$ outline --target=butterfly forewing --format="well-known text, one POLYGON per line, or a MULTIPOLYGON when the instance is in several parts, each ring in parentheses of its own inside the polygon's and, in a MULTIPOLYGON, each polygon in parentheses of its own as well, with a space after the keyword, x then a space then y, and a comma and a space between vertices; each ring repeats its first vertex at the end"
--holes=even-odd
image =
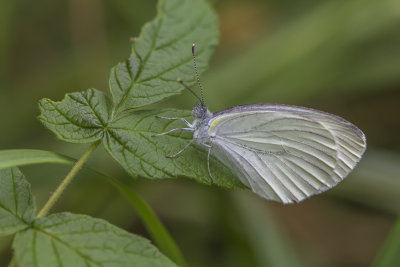
POLYGON ((324 191, 334 186, 344 178, 355 166, 361 157, 366 147, 364 134, 355 126, 342 118, 320 111, 299 107, 280 105, 269 105, 249 105, 241 106, 215 113, 213 117, 209 122, 209 134, 213 139, 213 149, 219 150, 228 155, 228 164, 235 166, 242 181, 256 193, 265 198, 285 203, 299 202, 310 196, 324 191))

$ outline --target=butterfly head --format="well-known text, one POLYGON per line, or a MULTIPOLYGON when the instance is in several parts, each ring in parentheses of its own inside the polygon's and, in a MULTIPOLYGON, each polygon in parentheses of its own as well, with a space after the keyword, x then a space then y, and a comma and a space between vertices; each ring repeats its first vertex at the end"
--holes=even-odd
POLYGON ((197 103, 192 110, 192 116, 196 119, 204 120, 204 119, 213 114, 208 110, 208 108, 206 106, 201 103, 197 103))

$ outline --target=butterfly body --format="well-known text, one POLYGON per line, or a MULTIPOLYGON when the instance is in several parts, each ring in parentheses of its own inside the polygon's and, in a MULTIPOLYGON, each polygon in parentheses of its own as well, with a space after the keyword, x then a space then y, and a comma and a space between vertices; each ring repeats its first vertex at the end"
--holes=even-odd
POLYGON ((213 114, 207 108, 197 105, 193 110, 194 119, 192 126, 194 132, 193 139, 199 144, 208 148, 210 154, 216 157, 235 172, 243 183, 263 198, 285 203, 299 202, 315 194, 321 193, 334 186, 346 177, 349 172, 355 167, 365 150, 366 146, 365 135, 354 125, 340 117, 317 110, 301 107, 271 104, 254 104, 234 107, 213 114))

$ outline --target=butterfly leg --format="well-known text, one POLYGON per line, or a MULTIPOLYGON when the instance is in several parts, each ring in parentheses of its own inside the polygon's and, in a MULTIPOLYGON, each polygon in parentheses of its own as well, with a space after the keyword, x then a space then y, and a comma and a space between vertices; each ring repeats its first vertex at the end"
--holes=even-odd
POLYGON ((193 128, 193 125, 186 120, 187 119, 176 117, 170 117, 172 118, 168 117, 160 116, 156 116, 156 118, 164 119, 173 120, 180 120, 184 122, 188 127, 193 128))
POLYGON ((211 173, 210 166, 210 161, 211 147, 212 149, 211 145, 207 145, 208 149, 207 163, 209 178, 210 176, 211 183, 215 182, 214 181, 213 177, 211 173))
MULTIPOLYGON (((156 118, 166 119, 171 120, 180 120, 184 122, 189 128, 176 128, 163 133, 152 135, 152 137, 154 137, 168 134, 177 130, 190 131, 194 132, 194 128, 193 125, 189 123, 186 119, 177 117, 171 117, 173 118, 161 116, 156 116, 156 118)), ((193 139, 180 150, 176 153, 172 155, 168 155, 165 157, 169 158, 173 158, 177 156, 183 152, 193 143, 194 139, 193 139)))
POLYGON ((152 137, 161 136, 161 135, 165 135, 178 130, 189 131, 194 131, 194 129, 192 128, 175 128, 163 133, 157 134, 152 135, 152 137))
POLYGON ((165 157, 169 158, 173 158, 177 156, 183 152, 193 143, 195 139, 192 139, 189 143, 184 146, 181 150, 176 153, 172 155, 168 155, 165 157))

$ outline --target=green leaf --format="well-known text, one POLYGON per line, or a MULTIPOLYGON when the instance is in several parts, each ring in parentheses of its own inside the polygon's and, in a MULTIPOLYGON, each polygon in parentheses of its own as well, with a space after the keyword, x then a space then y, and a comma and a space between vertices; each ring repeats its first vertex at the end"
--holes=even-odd
POLYGON ((150 104, 172 95, 179 93, 183 88, 177 81, 177 77, 191 85, 194 80, 194 71, 191 50, 192 43, 196 44, 196 53, 200 72, 204 70, 208 61, 218 42, 217 16, 209 5, 203 0, 159 0, 157 17, 152 21, 144 26, 140 35, 132 44, 132 53, 129 59, 121 63, 112 69, 109 83, 112 96, 114 101, 116 113, 129 109, 150 104))
POLYGON ((34 164, 47 163, 72 164, 75 160, 65 156, 50 151, 27 149, 14 149, 10 150, 0 150, 0 169, 8 168, 18 166, 34 164))
POLYGON ((373 265, 374 266, 398 266, 400 262, 400 218, 399 216, 389 234, 387 239, 373 265))
POLYGON ((58 213, 47 217, 41 218, 34 222, 33 228, 23 231, 17 233, 14 240, 13 245, 17 262, 19 266, 123 266, 177 266, 163 255, 147 240, 143 238, 127 232, 100 219, 96 219, 85 215, 78 215, 67 213, 58 213))
POLYGON ((6 235, 14 233, 28 227, 31 223, 34 217, 35 204, 31 194, 30 185, 26 180, 22 173, 16 168, 0 169, 0 235, 6 235))
MULTIPOLYGON (((207 168, 207 150, 197 145, 191 145, 188 149, 178 156, 174 158, 166 158, 166 156, 174 154, 185 146, 192 139, 193 133, 178 131, 164 136, 152 137, 152 135, 164 132, 170 129, 186 126, 182 121, 174 121, 157 118, 155 116, 178 117, 182 117, 191 120, 191 116, 189 111, 166 109, 168 110, 148 111, 141 111, 127 114, 110 123, 108 130, 104 137, 103 143, 107 151, 133 176, 140 176, 153 179, 166 178, 171 178, 179 176, 184 176, 195 179, 196 181, 207 184, 211 184, 207 168)), ((215 184, 225 187, 232 188, 236 186, 243 186, 231 171, 217 160, 212 158, 210 165, 215 184)))
POLYGON ((40 121, 50 130, 55 133, 58 138, 64 141, 76 143, 87 143, 96 141, 102 138, 104 129, 107 127, 107 124, 111 115, 111 103, 108 97, 102 92, 95 89, 89 89, 85 91, 67 94, 61 102, 55 102, 49 99, 44 99, 40 100, 39 105, 41 113, 39 117, 40 121))

